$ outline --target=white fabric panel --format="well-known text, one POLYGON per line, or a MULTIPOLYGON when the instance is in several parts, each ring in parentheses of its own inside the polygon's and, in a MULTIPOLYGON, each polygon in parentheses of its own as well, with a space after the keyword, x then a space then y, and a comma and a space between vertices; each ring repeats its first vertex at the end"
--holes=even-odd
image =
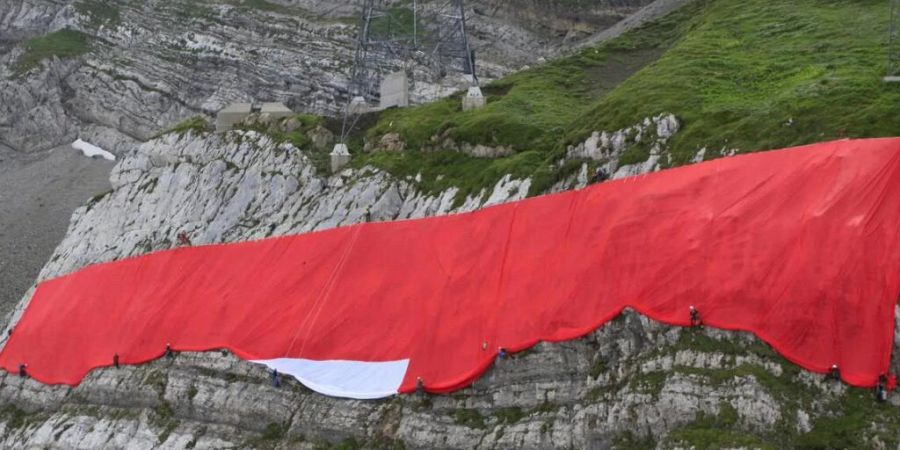
POLYGON ((340 360, 330 361, 318 361, 290 358, 280 358, 269 360, 256 360, 251 362, 262 364, 281 373, 293 376, 309 388, 325 395, 357 399, 373 399, 386 397, 397 394, 407 371, 409 360, 382 362, 345 361, 340 360))

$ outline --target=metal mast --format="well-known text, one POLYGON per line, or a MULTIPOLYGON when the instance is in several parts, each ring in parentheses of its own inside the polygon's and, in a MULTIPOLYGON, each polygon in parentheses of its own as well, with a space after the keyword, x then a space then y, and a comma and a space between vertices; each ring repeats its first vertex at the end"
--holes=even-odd
POLYGON ((406 6, 390 0, 360 0, 361 16, 353 66, 351 70, 349 91, 351 97, 345 111, 340 143, 344 144, 360 115, 360 98, 367 103, 378 103, 380 82, 384 75, 392 71, 403 70, 412 65, 424 65, 430 67, 431 71, 443 77, 451 73, 471 74, 473 86, 478 84, 475 67, 475 57, 467 37, 465 1, 461 0, 438 0, 427 2, 416 0, 406 6))
POLYGON ((437 10, 435 21, 437 26, 431 40, 426 41, 432 58, 437 64, 442 73, 453 71, 460 72, 472 76, 473 84, 477 84, 477 78, 475 74, 475 56, 470 47, 466 30, 466 21, 465 4, 463 0, 445 0, 437 10))
POLYGON ((900 0, 891 0, 890 22, 888 48, 888 57, 887 74, 884 80, 887 82, 900 82, 900 0))
POLYGON ((376 100, 379 80, 382 72, 394 62, 406 59, 415 39, 414 35, 403 29, 403 20, 397 15, 403 12, 403 8, 386 8, 383 0, 362 0, 362 12, 353 66, 351 70, 351 78, 350 91, 353 96, 362 96, 368 101, 376 100))

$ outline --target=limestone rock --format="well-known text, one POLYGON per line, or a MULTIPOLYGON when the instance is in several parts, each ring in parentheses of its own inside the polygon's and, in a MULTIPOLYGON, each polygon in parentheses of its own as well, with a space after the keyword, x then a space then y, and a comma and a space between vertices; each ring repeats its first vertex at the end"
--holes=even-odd
POLYGON ((576 145, 570 145, 567 150, 566 159, 589 159, 599 162, 601 167, 611 175, 611 179, 619 179, 649 173, 660 169, 663 155, 668 151, 668 141, 680 130, 680 122, 673 114, 661 114, 653 117, 648 117, 636 125, 615 131, 596 131, 585 141, 576 145), (637 151, 649 148, 644 161, 624 165, 620 165, 620 160, 627 151, 637 151))
POLYGON ((334 142, 334 134, 326 128, 320 125, 319 125, 308 134, 315 149, 322 150, 329 148, 334 142))
POLYGON ((377 151, 398 152, 402 152, 406 148, 406 144, 399 133, 389 133, 382 136, 375 150, 377 151))

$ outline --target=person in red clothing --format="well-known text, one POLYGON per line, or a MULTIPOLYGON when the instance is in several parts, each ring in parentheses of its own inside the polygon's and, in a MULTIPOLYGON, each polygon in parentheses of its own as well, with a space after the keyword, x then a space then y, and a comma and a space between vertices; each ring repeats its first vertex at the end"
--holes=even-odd
POLYGON ((689 308, 690 318, 691 322, 691 326, 697 327, 698 326, 702 326, 702 322, 699 311, 692 305, 689 308))
POLYGON ((837 364, 833 364, 830 369, 828 378, 835 381, 840 381, 841 377, 839 368, 837 364))
POLYGON ((424 389, 424 383, 422 378, 421 377, 417 377, 416 384, 416 391, 414 391, 418 394, 422 394, 425 392, 424 389))

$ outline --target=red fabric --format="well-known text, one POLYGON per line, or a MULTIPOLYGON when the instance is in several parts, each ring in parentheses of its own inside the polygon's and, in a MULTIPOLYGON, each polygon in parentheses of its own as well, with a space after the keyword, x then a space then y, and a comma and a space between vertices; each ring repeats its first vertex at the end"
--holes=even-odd
POLYGON ((75 385, 93 368, 110 365, 117 352, 122 364, 143 362, 162 356, 167 342, 181 352, 228 348, 244 359, 296 357, 318 360, 389 361, 411 359, 401 392, 413 391, 419 376, 429 391, 448 392, 468 385, 492 363, 499 347, 518 352, 540 341, 569 340, 591 332, 629 306, 658 321, 689 326, 689 305, 696 305, 706 326, 753 331, 789 359, 810 370, 825 373, 836 363, 847 383, 872 387, 888 369, 894 332, 894 309, 900 288, 900 138, 836 142, 732 157, 452 216, 388 223, 371 223, 301 235, 243 243, 182 248, 94 266, 41 284, 0 357, 3 369, 14 372, 22 361, 37 381, 75 385))

